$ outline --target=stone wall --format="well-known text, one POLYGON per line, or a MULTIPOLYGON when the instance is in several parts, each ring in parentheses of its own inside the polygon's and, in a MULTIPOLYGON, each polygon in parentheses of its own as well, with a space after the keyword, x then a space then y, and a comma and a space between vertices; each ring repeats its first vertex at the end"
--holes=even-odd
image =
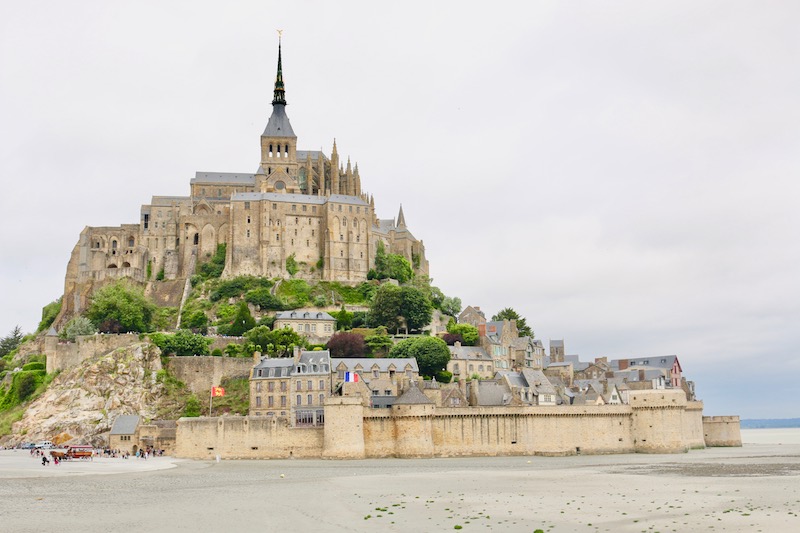
POLYGON ((740 427, 740 420, 739 416, 704 416, 702 419, 703 431, 706 445, 718 447, 742 447, 740 427))
MULTIPOLYGON (((325 400, 325 428, 292 428, 286 419, 262 417, 235 417, 184 419, 179 420, 176 452, 179 457, 208 458, 219 454, 227 458, 263 458, 312 457, 345 458, 488 456, 509 455, 562 455, 646 452, 651 453, 671 453, 701 447, 698 431, 702 405, 699 401, 674 405, 669 391, 653 391, 658 394, 639 397, 640 406, 537 406, 437 409, 431 405, 400 405, 380 410, 364 408, 356 397, 336 397, 325 400)), ((721 435, 723 426, 730 435, 703 444, 716 445, 720 442, 736 442, 733 427, 734 417, 714 417, 711 426, 721 435)))
POLYGON ((703 401, 689 401, 683 415, 683 436, 687 444, 690 449, 700 449, 704 448, 708 445, 705 441, 703 427, 703 418, 702 414, 703 406, 703 401))
POLYGON ((211 387, 219 385, 223 377, 234 378, 249 377, 253 364, 253 358, 237 358, 206 356, 183 356, 179 357, 175 356, 168 359, 168 368, 175 377, 186 384, 189 389, 196 394, 201 395, 210 394, 211 387))
POLYGON ((45 338, 45 352, 47 356, 46 373, 73 368, 88 359, 108 353, 119 348, 130 346, 141 341, 138 334, 129 334, 113 335, 98 334, 94 335, 77 337, 75 342, 65 342, 54 336, 45 338))
POLYGON ((229 459, 316 458, 322 457, 324 434, 323 428, 291 428, 285 419, 273 417, 243 417, 235 416, 215 418, 183 418, 178 421, 176 449, 176 456, 197 459, 211 459, 218 455, 223 458, 229 459))

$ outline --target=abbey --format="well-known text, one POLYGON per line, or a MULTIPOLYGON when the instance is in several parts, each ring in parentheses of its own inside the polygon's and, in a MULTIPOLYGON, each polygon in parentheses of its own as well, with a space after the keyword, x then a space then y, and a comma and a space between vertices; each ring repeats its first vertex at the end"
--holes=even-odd
POLYGON ((355 283, 365 280, 374 263, 379 241, 383 243, 387 252, 404 255, 418 272, 428 274, 428 266, 422 241, 416 239, 408 229, 401 206, 396 219, 381 220, 376 215, 374 198, 364 193, 358 165, 340 161, 335 140, 329 157, 321 151, 298 150, 298 140, 286 112, 286 101, 282 70, 281 47, 279 42, 277 71, 271 115, 260 139, 260 160, 255 174, 238 173, 197 172, 190 184, 190 196, 153 196, 151 204, 142 206, 139 223, 110 227, 85 227, 72 253, 66 276, 62 319, 83 311, 96 284, 124 277, 143 283, 155 277, 167 280, 185 280, 193 274, 197 263, 208 259, 221 243, 226 245, 225 277, 250 275, 280 278, 293 277, 355 283))

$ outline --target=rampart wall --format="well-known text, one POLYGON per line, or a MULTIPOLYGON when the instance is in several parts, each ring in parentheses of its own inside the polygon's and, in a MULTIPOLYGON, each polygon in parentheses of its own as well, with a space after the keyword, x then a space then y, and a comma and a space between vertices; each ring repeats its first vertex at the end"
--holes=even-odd
POLYGON ((168 368, 175 377, 186 384, 189 389, 196 394, 209 394, 211 387, 219 385, 223 377, 233 378, 248 377, 253 366, 253 358, 238 358, 207 356, 177 356, 168 358, 168 368))
POLYGON ((740 427, 740 420, 739 416, 704 416, 702 420, 703 429, 706 446, 725 447, 742 447, 740 427))
POLYGON ((285 419, 260 417, 185 418, 178 421, 177 456, 193 458, 211 458, 218 454, 226 458, 274 458, 305 457, 349 458, 604 454, 642 452, 651 453, 675 453, 706 446, 725 445, 717 442, 737 442, 738 417, 710 417, 716 422, 704 425, 701 401, 674 405, 672 392, 655 391, 638 399, 648 406, 571 406, 436 408, 431 405, 398 405, 380 410, 364 408, 357 398, 337 397, 326 399, 324 428, 292 428, 285 419), (703 426, 708 436, 709 428, 718 428, 713 441, 703 440, 703 426))
POLYGON ((47 356, 46 371, 49 373, 60 370, 65 370, 77 366, 85 360, 108 353, 116 349, 129 346, 139 342, 139 334, 127 334, 113 335, 98 334, 86 336, 78 336, 74 342, 65 342, 54 336, 45 338, 45 352, 47 356))

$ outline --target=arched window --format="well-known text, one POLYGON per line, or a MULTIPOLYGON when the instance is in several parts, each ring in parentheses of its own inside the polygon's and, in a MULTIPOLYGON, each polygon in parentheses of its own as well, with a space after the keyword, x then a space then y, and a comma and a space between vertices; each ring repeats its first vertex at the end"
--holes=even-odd
POLYGON ((128 247, 132 248, 133 246, 134 248, 135 241, 134 237, 130 236, 128 242, 128 247))
POLYGON ((197 233, 195 233, 193 237, 193 243, 194 245, 198 245, 199 243, 199 234, 197 233))
POLYGON ((273 146, 271 143, 269 146, 269 156, 272 157, 273 155, 273 146))
POLYGON ((116 240, 112 240, 112 250, 116 250, 117 248, 117 242, 116 240))

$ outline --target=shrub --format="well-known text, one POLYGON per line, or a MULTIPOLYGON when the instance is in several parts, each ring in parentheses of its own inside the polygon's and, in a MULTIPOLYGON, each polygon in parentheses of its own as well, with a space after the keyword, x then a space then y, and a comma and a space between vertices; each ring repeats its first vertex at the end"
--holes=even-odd
POLYGON ((268 279, 249 276, 241 276, 226 280, 220 281, 211 292, 209 298, 213 303, 224 298, 231 298, 240 296, 249 290, 260 288, 268 288, 272 287, 272 282, 268 279))
POLYGON ((156 306, 145 298, 143 290, 121 280, 116 283, 103 287, 94 294, 85 315, 97 326, 100 331, 112 333, 133 332, 146 332, 150 330, 152 320, 156 306))
POLYGON ((40 362, 30 362, 24 365, 23 364, 22 370, 24 371, 37 370, 45 370, 45 364, 40 362))
POLYGON ((330 353, 331 357, 350 358, 360 358, 365 356, 366 346, 364 337, 356 333, 337 332, 329 340, 326 346, 330 353))
POLYGON ((236 314, 228 330, 228 334, 234 336, 240 336, 257 325, 246 303, 242 301, 238 305, 236 314))
POLYGON ((283 307, 281 300, 274 296, 269 288, 261 287, 260 288, 254 289, 247 292, 244 297, 247 302, 258 306, 263 310, 281 310, 283 307))
POLYGON ((165 278, 165 271, 163 267, 158 271, 158 272, 155 279, 157 280, 155 281, 163 281, 165 278))
POLYGON ((209 353, 208 349, 213 340, 202 335, 198 335, 186 330, 179 330, 178 332, 171 334, 158 333, 150 335, 151 342, 160 348, 163 354, 173 354, 179 356, 206 355, 209 353))
POLYGON ((180 327, 184 329, 189 329, 196 333, 206 334, 208 327, 208 319, 204 311, 200 310, 195 310, 190 312, 185 313, 182 315, 180 327))
POLYGON ((223 356, 223 351, 219 348, 215 348, 215 349, 211 351, 211 356, 219 357, 223 356))
POLYGON ((435 376, 437 381, 441 383, 450 383, 452 380, 453 375, 451 372, 444 370, 437 372, 435 376))
POLYGON ((59 334, 60 338, 71 341, 75 340, 77 336, 92 335, 97 332, 97 330, 92 322, 88 318, 81 316, 77 316, 70 320, 64 327, 59 334))
POLYGON ((224 270, 226 254, 226 244, 224 243, 218 245, 214 254, 207 262, 200 264, 197 269, 198 275, 203 280, 215 278, 219 278, 224 270))
POLYGON ((201 413, 201 407, 200 402, 196 395, 192 394, 187 398, 186 403, 184 410, 183 417, 199 417, 201 413))
POLYGON ((475 346, 479 340, 479 333, 477 328, 473 325, 464 323, 458 324, 453 322, 449 323, 447 329, 448 333, 462 336, 462 343, 467 346, 475 346))
POLYGON ((299 268, 297 262, 295 258, 295 254, 293 253, 286 258, 286 269, 290 276, 292 277, 298 272, 299 268))
POLYGON ((62 299, 60 298, 43 307, 41 320, 37 328, 37 332, 43 331, 51 326, 61 309, 62 303, 62 299))

